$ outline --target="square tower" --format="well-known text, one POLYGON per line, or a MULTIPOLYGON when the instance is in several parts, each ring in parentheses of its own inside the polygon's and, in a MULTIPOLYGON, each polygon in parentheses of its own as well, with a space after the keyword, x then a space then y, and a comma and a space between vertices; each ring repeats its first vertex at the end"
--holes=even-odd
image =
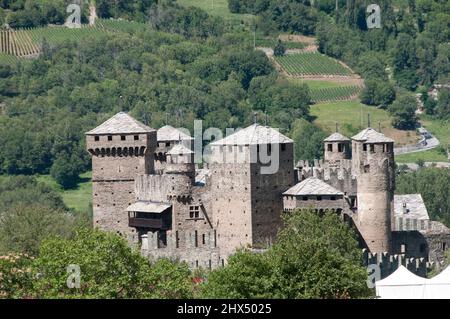
POLYGON ((107 231, 113 231, 125 236, 135 230, 129 226, 127 207, 135 201, 135 178, 142 174, 150 174, 154 172, 154 151, 156 147, 156 131, 134 119, 126 113, 120 112, 96 128, 86 133, 86 141, 87 149, 92 156, 93 208, 93 217, 94 227, 107 231))
POLYGON ((213 226, 217 229, 217 242, 223 256, 227 256, 241 247, 263 248, 275 240, 278 230, 281 225, 281 217, 283 210, 283 204, 282 193, 294 185, 293 141, 272 128, 255 124, 210 145, 212 152, 210 169, 211 181, 213 226))

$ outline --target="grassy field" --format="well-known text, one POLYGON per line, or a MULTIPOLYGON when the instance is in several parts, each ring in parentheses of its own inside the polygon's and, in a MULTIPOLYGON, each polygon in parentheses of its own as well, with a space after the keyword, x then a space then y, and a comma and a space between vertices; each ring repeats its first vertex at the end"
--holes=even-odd
POLYGON ((401 163, 415 163, 421 160, 425 162, 448 162, 448 161, 447 157, 436 149, 435 149, 427 151, 405 154, 395 156, 395 158, 396 162, 401 163))
POLYGON ((364 105, 356 101, 344 101, 319 104, 311 106, 311 113, 315 118, 314 122, 326 132, 329 133, 335 132, 336 122, 339 124, 341 133, 349 137, 356 134, 362 129, 367 127, 367 115, 370 114, 371 122, 371 126, 378 130, 378 123, 381 123, 382 132, 395 140, 397 145, 402 145, 411 144, 417 142, 418 138, 415 131, 401 131, 392 127, 390 118, 388 113, 384 110, 364 105))
POLYGON ((290 54, 279 57, 275 57, 276 62, 290 75, 296 76, 303 75, 340 75, 347 76, 351 75, 351 71, 333 59, 319 53, 301 53, 297 54, 290 54))
POLYGON ((38 181, 42 182, 50 186, 56 190, 56 191, 60 192, 65 204, 70 208, 80 212, 84 213, 89 211, 92 200, 92 191, 91 172, 87 172, 80 176, 80 181, 77 186, 73 189, 67 190, 63 190, 50 175, 42 175, 36 176, 38 181))
POLYGON ((254 20, 254 16, 249 14, 235 14, 230 12, 228 8, 228 0, 176 0, 180 5, 187 6, 192 6, 197 7, 202 9, 212 16, 219 16, 225 19, 234 23, 238 23, 245 22, 250 23, 254 20))

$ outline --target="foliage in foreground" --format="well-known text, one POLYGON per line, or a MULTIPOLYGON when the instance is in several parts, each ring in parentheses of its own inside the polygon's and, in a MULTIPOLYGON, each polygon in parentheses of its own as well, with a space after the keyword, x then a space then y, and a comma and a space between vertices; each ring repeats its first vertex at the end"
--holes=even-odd
POLYGON ((259 254, 252 253, 248 251, 241 251, 230 258, 227 266, 212 272, 203 286, 202 291, 206 297, 221 298, 362 298, 371 296, 366 284, 367 273, 361 263, 362 257, 353 231, 334 214, 328 213, 323 216, 310 212, 304 212, 291 213, 284 218, 286 226, 280 233, 276 244, 266 252, 259 254))
POLYGON ((43 298, 47 299, 62 298, 101 298, 193 298, 194 286, 191 273, 186 264, 175 263, 162 259, 152 264, 137 251, 132 250, 124 239, 114 234, 105 233, 97 230, 80 229, 73 239, 56 238, 44 241, 41 247, 39 256, 34 260, 22 255, 11 255, 0 258, 0 275, 5 279, 1 281, 0 290, 0 297, 7 298, 43 298), (67 270, 70 265, 78 265, 80 272, 80 288, 68 288, 68 283, 77 283, 69 277, 72 273, 67 270))

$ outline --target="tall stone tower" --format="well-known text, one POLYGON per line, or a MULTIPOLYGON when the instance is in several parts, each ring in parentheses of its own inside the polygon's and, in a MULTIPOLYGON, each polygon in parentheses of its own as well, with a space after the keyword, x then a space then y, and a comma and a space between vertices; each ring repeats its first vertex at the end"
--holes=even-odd
POLYGON ((225 257, 241 247, 261 248, 274 241, 281 223, 281 215, 283 211, 282 193, 294 185, 293 141, 270 127, 255 124, 211 144, 212 156, 212 162, 210 166, 211 178, 213 225, 217 230, 217 242, 221 250, 221 255, 225 257), (271 157, 268 161, 265 156, 271 157))
POLYGON ((351 140, 345 136, 337 132, 335 132, 324 140, 325 154, 325 159, 331 166, 334 165, 338 166, 342 160, 349 160, 351 157, 351 140))
POLYGON ((141 174, 150 174, 154 172, 154 151, 156 147, 156 131, 141 123, 125 113, 120 112, 96 128, 86 133, 86 142, 88 151, 92 155, 93 207, 93 215, 94 227, 107 231, 113 231, 125 235, 135 231, 129 224, 128 214, 126 210, 135 200, 135 178, 141 174))
POLYGON ((394 144, 393 140, 378 132, 371 128, 367 128, 352 138, 352 170, 357 179, 357 204, 358 208, 355 223, 366 244, 371 252, 391 252, 391 204, 393 197, 395 180, 394 144))

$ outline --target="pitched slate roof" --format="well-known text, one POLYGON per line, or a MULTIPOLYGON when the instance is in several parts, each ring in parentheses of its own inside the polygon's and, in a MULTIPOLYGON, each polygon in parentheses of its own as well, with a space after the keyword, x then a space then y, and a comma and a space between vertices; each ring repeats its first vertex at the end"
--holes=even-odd
POLYGON ((138 121, 126 113, 120 112, 115 115, 94 129, 86 133, 86 135, 114 134, 131 134, 146 133, 156 131, 149 127, 138 121))
POLYGON ((297 184, 282 194, 285 195, 295 196, 302 195, 344 195, 344 193, 338 190, 330 185, 319 179, 315 177, 310 177, 297 184))
POLYGON ((416 219, 420 219, 429 220, 429 216, 425 205, 422 196, 419 194, 409 194, 405 195, 394 195, 394 215, 397 217, 402 217, 416 219))
POLYGON ((356 135, 352 137, 353 140, 362 141, 364 141, 368 143, 393 143, 394 141, 383 134, 371 128, 366 128, 366 129, 362 131, 356 135))
POLYGON ((127 207, 127 211, 130 212, 138 212, 157 213, 161 213, 171 207, 171 205, 172 204, 147 201, 138 201, 127 207))
POLYGON ((166 125, 157 130, 157 140, 160 141, 170 141, 189 140, 193 140, 193 137, 192 137, 177 129, 169 125, 166 125))
POLYGON ((325 139, 324 142, 330 142, 345 141, 349 141, 351 140, 347 137, 337 132, 335 132, 325 139))
POLYGON ((213 142, 209 145, 215 146, 222 145, 247 145, 270 144, 276 144, 293 143, 293 140, 292 140, 271 127, 265 126, 258 124, 254 124, 244 129, 242 129, 228 136, 221 140, 213 142))
POLYGON ((167 152, 167 154, 172 155, 178 155, 189 154, 193 154, 194 152, 182 144, 178 144, 173 147, 172 148, 172 149, 167 152))

